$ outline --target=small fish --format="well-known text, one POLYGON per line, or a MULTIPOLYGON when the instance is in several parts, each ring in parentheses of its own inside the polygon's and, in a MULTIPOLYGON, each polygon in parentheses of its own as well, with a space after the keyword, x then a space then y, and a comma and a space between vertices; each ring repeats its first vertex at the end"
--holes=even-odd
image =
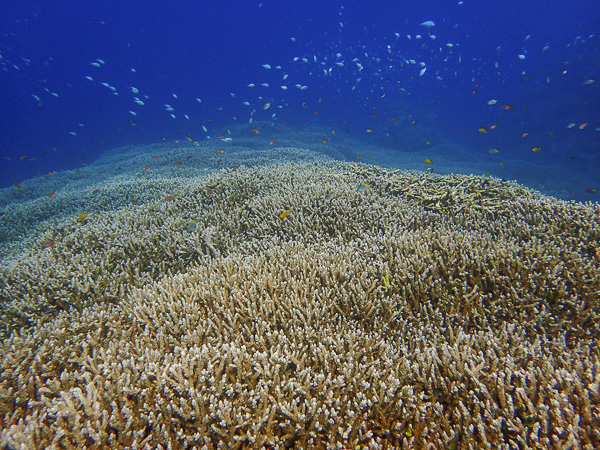
POLYGON ((15 187, 20 188, 21 188, 21 185, 17 182, 13 181, 12 183, 15 187))
POLYGON ((324 144, 327 144, 329 142, 326 140, 322 140, 323 145, 324 144))
POLYGON ((420 26, 427 28, 431 28, 435 26, 435 23, 433 21, 429 20, 426 21, 420 24, 420 26))
POLYGON ((86 212, 81 214, 75 219, 80 222, 84 220, 87 216, 86 212))
POLYGON ((94 62, 89 65, 91 65, 98 68, 101 67, 101 64, 97 63, 98 62, 94 62))
POLYGON ((510 110, 514 108, 514 106, 512 105, 507 104, 503 104, 502 107, 502 109, 506 110, 510 110))
POLYGON ((589 188, 585 190, 587 191, 585 192, 592 193, 596 193, 596 189, 594 188, 589 188))
POLYGON ((498 148, 493 148, 488 150, 488 153, 494 155, 492 154, 496 154, 500 153, 500 150, 496 149, 498 148))
POLYGON ((363 192, 367 190, 371 185, 367 183, 366 183, 359 185, 357 188, 357 192, 363 192))
POLYGON ((427 158, 424 160, 426 164, 431 164, 433 163, 431 159, 427 158))
POLYGON ((271 140, 269 143, 269 145, 273 145, 275 142, 275 140, 271 140))
POLYGON ((478 129, 479 133, 486 134, 488 133, 488 130, 485 128, 480 128, 478 129))
POLYGON ((532 150, 533 152, 537 152, 541 150, 541 147, 536 147, 532 148, 532 150))
POLYGON ((567 125, 567 127, 568 129, 572 128, 576 126, 576 123, 571 123, 567 125))
POLYGON ((267 110, 271 107, 271 103, 270 102, 266 102, 263 106, 262 110, 263 108, 263 110, 267 110))
POLYGON ((578 126, 578 128, 579 130, 583 130, 589 123, 582 123, 582 124, 578 126))
POLYGON ((260 134, 260 130, 256 129, 258 128, 254 128, 249 131, 251 131, 255 133, 256 134, 260 134))
POLYGON ((525 137, 529 135, 529 133, 527 132, 525 132, 520 136, 525 137))
POLYGON ((292 211, 289 210, 282 212, 279 216, 280 219, 282 219, 288 216, 291 212, 292 211))
POLYGON ((55 246, 55 242, 53 241, 45 241, 47 242, 43 242, 43 244, 42 244, 44 248, 54 248, 55 246))
POLYGON ((150 167, 147 168, 143 169, 143 173, 146 173, 150 171, 151 170, 153 169, 150 167))
POLYGON ((96 195, 95 194, 99 193, 99 189, 95 189, 92 191, 92 194, 96 195))
POLYGON ((366 131, 367 133, 371 133, 374 131, 371 129, 367 129, 366 131))
POLYGON ((494 105, 498 102, 497 101, 496 99, 492 99, 488 101, 487 104, 490 105, 494 105))
POLYGON ((182 162, 181 161, 177 161, 172 164, 176 166, 181 166, 182 164, 182 162))
POLYGON ((50 198, 54 198, 56 195, 56 191, 51 192, 48 196, 50 198))
POLYGON ((490 129, 497 129, 498 127, 498 126, 494 124, 490 126, 490 129))
POLYGON ((596 81, 592 79, 588 79, 583 82, 583 85, 590 85, 596 81))
POLYGON ((166 201, 171 201, 175 199, 175 196, 169 195, 171 196, 167 196, 163 199, 166 201))
POLYGON ((192 138, 188 136, 184 136, 185 139, 191 142, 193 141, 192 138))

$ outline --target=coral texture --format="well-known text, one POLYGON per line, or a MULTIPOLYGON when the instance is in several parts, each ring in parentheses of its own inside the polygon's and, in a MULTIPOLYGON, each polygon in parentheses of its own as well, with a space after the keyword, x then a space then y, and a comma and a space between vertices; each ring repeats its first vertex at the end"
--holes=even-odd
POLYGON ((347 448, 364 445, 373 448, 597 448, 600 444, 599 274, 600 206, 551 199, 517 185, 492 178, 405 172, 339 162, 312 162, 227 169, 211 175, 153 179, 138 184, 140 202, 88 214, 83 220, 66 220, 35 236, 33 248, 4 259, 0 272, 1 330, 4 338, 0 348, 0 442, 10 448, 209 448, 219 445, 237 448, 347 448), (174 199, 164 200, 164 183, 171 183, 174 199))

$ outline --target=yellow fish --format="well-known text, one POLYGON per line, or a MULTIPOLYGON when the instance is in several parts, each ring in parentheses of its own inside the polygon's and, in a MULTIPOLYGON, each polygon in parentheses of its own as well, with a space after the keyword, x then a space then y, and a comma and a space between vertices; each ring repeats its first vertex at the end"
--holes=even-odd
POLYGON ((478 131, 483 134, 489 133, 487 132, 489 131, 485 128, 479 128, 478 131))
POLYGON ((80 221, 84 220, 87 216, 87 214, 85 213, 83 213, 79 215, 76 220, 79 221, 80 221))
POLYGON ((533 152, 537 152, 541 150, 541 147, 536 147, 532 148, 532 150, 533 152))
POLYGON ((329 142, 326 140, 322 140, 323 145, 324 144, 327 144, 329 142))
POLYGON ((428 158, 426 158, 425 161, 426 164, 432 164, 432 160, 428 158))
POLYGON ((371 129, 367 129, 366 131, 367 133, 371 133, 374 131, 371 129))
POLYGON ((291 212, 292 211, 289 210, 282 212, 279 216, 280 219, 282 219, 288 216, 291 212))

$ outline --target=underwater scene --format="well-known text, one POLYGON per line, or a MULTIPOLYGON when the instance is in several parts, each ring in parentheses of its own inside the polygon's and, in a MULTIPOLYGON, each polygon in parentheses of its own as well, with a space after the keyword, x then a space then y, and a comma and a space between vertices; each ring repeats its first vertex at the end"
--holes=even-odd
POLYGON ((246 0, 158 2, 4 0, 0 6, 0 447, 8 449, 243 449, 426 449, 600 448, 600 35, 600 3, 587 0, 372 2, 246 0))

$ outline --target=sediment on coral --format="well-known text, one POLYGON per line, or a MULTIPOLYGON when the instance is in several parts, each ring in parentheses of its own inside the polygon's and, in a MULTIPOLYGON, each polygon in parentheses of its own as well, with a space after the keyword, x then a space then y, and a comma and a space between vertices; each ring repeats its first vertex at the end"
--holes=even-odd
POLYGON ((157 199, 56 226, 39 237, 37 247, 3 263, 0 273, 3 341, 0 347, 0 443, 12 447, 145 448, 207 448, 219 445, 241 448, 288 447, 455 448, 596 447, 600 446, 600 361, 598 352, 600 284, 599 271, 600 206, 563 202, 493 178, 450 176, 394 171, 337 161, 236 168, 188 179, 174 200, 157 199), (41 244, 51 238, 55 245, 44 249, 41 244))

